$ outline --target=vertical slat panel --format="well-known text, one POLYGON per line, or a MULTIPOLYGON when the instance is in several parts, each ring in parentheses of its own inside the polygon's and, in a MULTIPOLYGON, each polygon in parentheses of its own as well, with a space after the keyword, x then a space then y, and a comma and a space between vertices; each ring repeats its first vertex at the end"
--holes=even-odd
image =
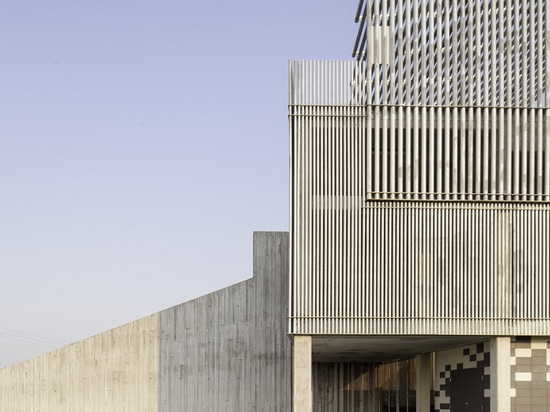
MULTIPOLYGON (((542 286, 548 275, 548 235, 539 231, 548 215, 550 155, 547 135, 548 109, 540 106, 539 96, 547 93, 532 85, 533 81, 546 85, 546 63, 540 63, 541 26, 546 24, 541 2, 526 11, 523 3, 511 0, 496 23, 490 2, 483 2, 483 13, 466 18, 460 13, 476 3, 454 0, 450 12, 440 14, 433 3, 412 2, 419 7, 410 10, 409 3, 384 0, 372 2, 368 10, 381 25, 407 23, 392 33, 398 40, 403 32, 410 38, 401 39, 394 50, 398 55, 411 44, 413 56, 398 56, 394 65, 373 65, 368 62, 291 62, 290 116, 291 124, 293 273, 291 327, 301 333, 402 333, 406 325, 414 331, 433 331, 434 325, 444 331, 503 331, 515 320, 548 317, 548 293, 542 286), (478 55, 461 40, 447 38, 461 27, 486 60, 501 63, 498 68, 479 67, 478 55), (452 91, 450 79, 434 81, 435 73, 452 73, 482 82, 479 87, 458 87, 452 91), (376 97, 374 103, 398 102, 397 106, 382 104, 352 104, 358 95, 376 97), (528 51, 528 69, 518 52, 521 42, 539 46, 528 51), (457 42, 455 51, 436 49, 435 43, 443 40, 457 42), (522 94, 504 87, 498 93, 490 89, 507 83, 524 87, 522 94), (511 41, 511 50, 492 49, 498 41, 511 41), (493 104, 489 107, 455 105, 465 101, 493 104), (461 72, 456 63, 463 56, 470 65, 461 72), (520 30, 519 35, 502 23, 508 19, 520 30), (388 69, 402 65, 404 72, 394 76, 388 69), (438 106, 444 95, 452 105, 445 107, 438 106), (415 105, 401 104, 408 94, 415 105), (373 88, 359 93, 350 89, 369 88, 372 80, 373 88), (392 81, 402 81, 406 86, 393 87, 392 81), (395 8, 402 11, 402 17, 393 15, 395 8), (509 64, 514 73, 501 69, 509 64), (492 30, 481 37, 482 28, 492 30), (436 21, 436 31, 427 30, 436 21), (481 247, 487 247, 487 254, 480 253, 481 247), (418 19, 427 13, 431 19, 418 19), (485 309, 480 302, 490 302, 485 309), (408 316, 412 322, 401 321, 408 316)), ((543 330, 539 324, 524 322, 518 328, 543 330)))

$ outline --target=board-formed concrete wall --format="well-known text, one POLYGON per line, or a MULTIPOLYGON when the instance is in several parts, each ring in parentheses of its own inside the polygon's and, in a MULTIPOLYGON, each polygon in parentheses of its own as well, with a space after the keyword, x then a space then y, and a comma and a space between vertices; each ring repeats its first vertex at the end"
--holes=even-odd
POLYGON ((138 320, 9 367, 0 370, 0 411, 13 412, 65 412, 69 411, 90 412, 134 412, 138 411, 155 412, 158 406, 158 313, 138 320))
POLYGON ((164 311, 159 314, 160 342, 159 412, 192 411, 196 412, 221 411, 291 411, 291 343, 286 333, 288 302, 288 232, 255 232, 254 237, 254 278, 164 311))
POLYGON ((15 412, 88 412, 227 411, 289 411, 291 407, 291 342, 287 335, 289 244, 289 237, 287 232, 256 232, 254 236, 254 277, 248 280, 29 360, 0 370, 0 412, 15 412))

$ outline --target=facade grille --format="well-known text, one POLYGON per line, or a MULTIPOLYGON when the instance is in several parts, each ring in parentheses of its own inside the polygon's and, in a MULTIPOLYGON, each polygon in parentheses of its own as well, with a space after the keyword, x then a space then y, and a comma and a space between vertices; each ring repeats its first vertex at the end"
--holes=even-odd
POLYGON ((369 103, 358 100, 357 73, 363 73, 370 64, 366 61, 332 62, 295 61, 290 63, 291 200, 291 273, 290 332, 296 334, 368 334, 541 335, 550 334, 550 146, 548 134, 549 110, 545 107, 452 106, 369 103))
POLYGON ((296 61, 290 63, 290 104, 289 114, 294 144, 307 141, 309 153, 303 153, 305 162, 319 158, 308 172, 314 185, 313 194, 328 196, 368 196, 372 198, 455 200, 531 200, 550 201, 550 142, 548 136, 549 109, 541 108, 456 107, 389 105, 363 105, 354 103, 354 73, 363 70, 367 62, 352 62, 296 61), (326 176, 327 168, 331 168, 330 175, 326 176))
POLYGON ((548 76, 547 57, 548 34, 547 30, 548 6, 546 0, 449 0, 443 1, 421 0, 360 0, 356 20, 359 24, 359 31, 353 51, 354 58, 367 63, 355 73, 355 98, 357 103, 454 106, 515 107, 545 107, 548 76))

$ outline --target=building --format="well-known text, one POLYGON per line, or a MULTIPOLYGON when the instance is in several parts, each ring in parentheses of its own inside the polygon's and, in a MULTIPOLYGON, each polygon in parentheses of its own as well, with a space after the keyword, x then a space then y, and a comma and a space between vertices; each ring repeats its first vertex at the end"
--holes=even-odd
POLYGON ((437 411, 550 411, 550 141, 548 133, 548 2, 542 1, 360 1, 356 18, 360 25, 354 51, 357 62, 291 62, 290 67, 290 112, 292 175, 290 333, 294 338, 294 357, 312 355, 312 367, 295 372, 295 393, 306 393, 313 381, 313 399, 299 400, 304 410, 325 410, 317 406, 338 397, 339 410, 429 410, 430 405, 437 411), (341 380, 328 382, 326 376, 342 376, 341 380))
POLYGON ((449 411, 550 412, 550 166, 548 57, 550 3, 544 0, 443 0, 360 0, 356 19, 360 27, 354 50, 355 61, 337 62, 295 61, 290 63, 291 233, 256 233, 254 241, 254 278, 0 371, 0 410, 13 411, 320 411, 449 411))

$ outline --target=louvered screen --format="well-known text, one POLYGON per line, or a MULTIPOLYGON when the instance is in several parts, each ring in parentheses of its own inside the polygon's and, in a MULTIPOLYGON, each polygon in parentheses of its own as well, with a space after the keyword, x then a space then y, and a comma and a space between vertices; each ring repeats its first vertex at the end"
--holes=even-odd
POLYGON ((356 59, 369 63, 356 72, 354 95, 356 103, 468 106, 541 107, 546 106, 547 72, 546 57, 548 4, 542 0, 450 0, 442 1, 420 0, 360 0, 356 20, 360 25, 353 53, 356 59))
POLYGON ((368 105, 354 103, 355 74, 365 69, 366 62, 300 62, 290 63, 291 193, 291 229, 292 249, 290 331, 294 333, 321 334, 550 334, 550 259, 550 145, 548 135, 548 108, 447 107, 399 105, 368 105))

